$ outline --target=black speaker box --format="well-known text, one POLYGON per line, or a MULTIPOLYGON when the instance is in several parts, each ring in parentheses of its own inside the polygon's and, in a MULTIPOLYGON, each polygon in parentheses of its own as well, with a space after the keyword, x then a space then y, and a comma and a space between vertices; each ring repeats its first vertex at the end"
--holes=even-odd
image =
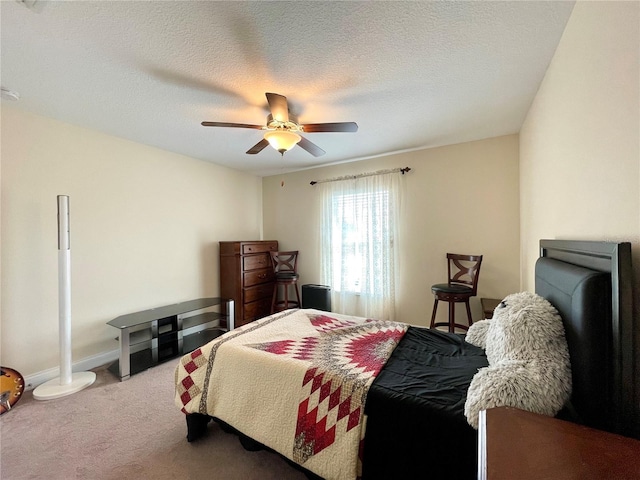
POLYGON ((331 287, 324 285, 306 284, 308 285, 302 285, 302 308, 311 308, 331 312, 331 287))

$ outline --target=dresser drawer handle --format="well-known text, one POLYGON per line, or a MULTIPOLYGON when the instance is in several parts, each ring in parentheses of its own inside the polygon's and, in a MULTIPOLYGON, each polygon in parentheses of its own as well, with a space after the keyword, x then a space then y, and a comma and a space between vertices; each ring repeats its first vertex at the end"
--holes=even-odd
POLYGON ((263 279, 267 278, 267 274, 260 274, 259 273, 258 278, 263 279))

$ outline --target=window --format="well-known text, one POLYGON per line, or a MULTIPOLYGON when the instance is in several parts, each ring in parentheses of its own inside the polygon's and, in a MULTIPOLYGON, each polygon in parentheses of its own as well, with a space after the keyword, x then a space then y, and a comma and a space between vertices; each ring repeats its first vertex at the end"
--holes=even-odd
POLYGON ((336 291, 341 291, 382 297, 384 293, 380 282, 373 282, 367 272, 383 272, 393 266, 385 265, 387 259, 382 253, 386 239, 391 238, 389 207, 389 195, 387 191, 369 193, 351 194, 334 194, 331 217, 333 223, 332 230, 332 273, 331 284, 336 291))
POLYGON ((333 307, 336 312, 370 317, 380 319, 393 319, 395 306, 395 252, 393 247, 396 236, 396 222, 398 203, 398 174, 386 174, 339 181, 322 184, 321 245, 321 268, 322 282, 331 286, 333 307))

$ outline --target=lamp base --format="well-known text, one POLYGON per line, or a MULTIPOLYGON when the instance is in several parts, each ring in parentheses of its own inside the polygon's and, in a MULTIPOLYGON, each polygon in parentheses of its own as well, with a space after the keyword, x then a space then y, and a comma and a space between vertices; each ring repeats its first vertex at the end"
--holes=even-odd
POLYGON ((51 400, 75 393, 93 384, 96 378, 96 374, 93 372, 78 372, 72 374, 72 379, 69 384, 63 385, 60 382, 60 377, 55 378, 44 383, 35 388, 33 392, 33 397, 37 400, 51 400))

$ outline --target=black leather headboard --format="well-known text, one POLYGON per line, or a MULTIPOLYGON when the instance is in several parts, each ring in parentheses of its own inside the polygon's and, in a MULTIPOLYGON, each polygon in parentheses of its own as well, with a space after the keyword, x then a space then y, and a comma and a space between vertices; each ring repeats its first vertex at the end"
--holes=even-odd
POLYGON ((640 387, 634 371, 635 361, 632 285, 631 244, 626 243, 556 240, 540 240, 541 255, 536 264, 536 293, 548 299, 559 311, 563 319, 571 359, 573 383, 571 406, 575 415, 573 419, 589 426, 640 438, 640 409, 635 403, 635 390, 640 387))
POLYGON ((613 419, 607 414, 612 395, 611 349, 611 274, 595 271, 549 258, 539 258, 536 264, 536 292, 551 302, 558 310, 563 320, 570 357, 573 382, 570 413, 574 415, 572 420, 596 428, 608 430, 613 429, 613 419))

